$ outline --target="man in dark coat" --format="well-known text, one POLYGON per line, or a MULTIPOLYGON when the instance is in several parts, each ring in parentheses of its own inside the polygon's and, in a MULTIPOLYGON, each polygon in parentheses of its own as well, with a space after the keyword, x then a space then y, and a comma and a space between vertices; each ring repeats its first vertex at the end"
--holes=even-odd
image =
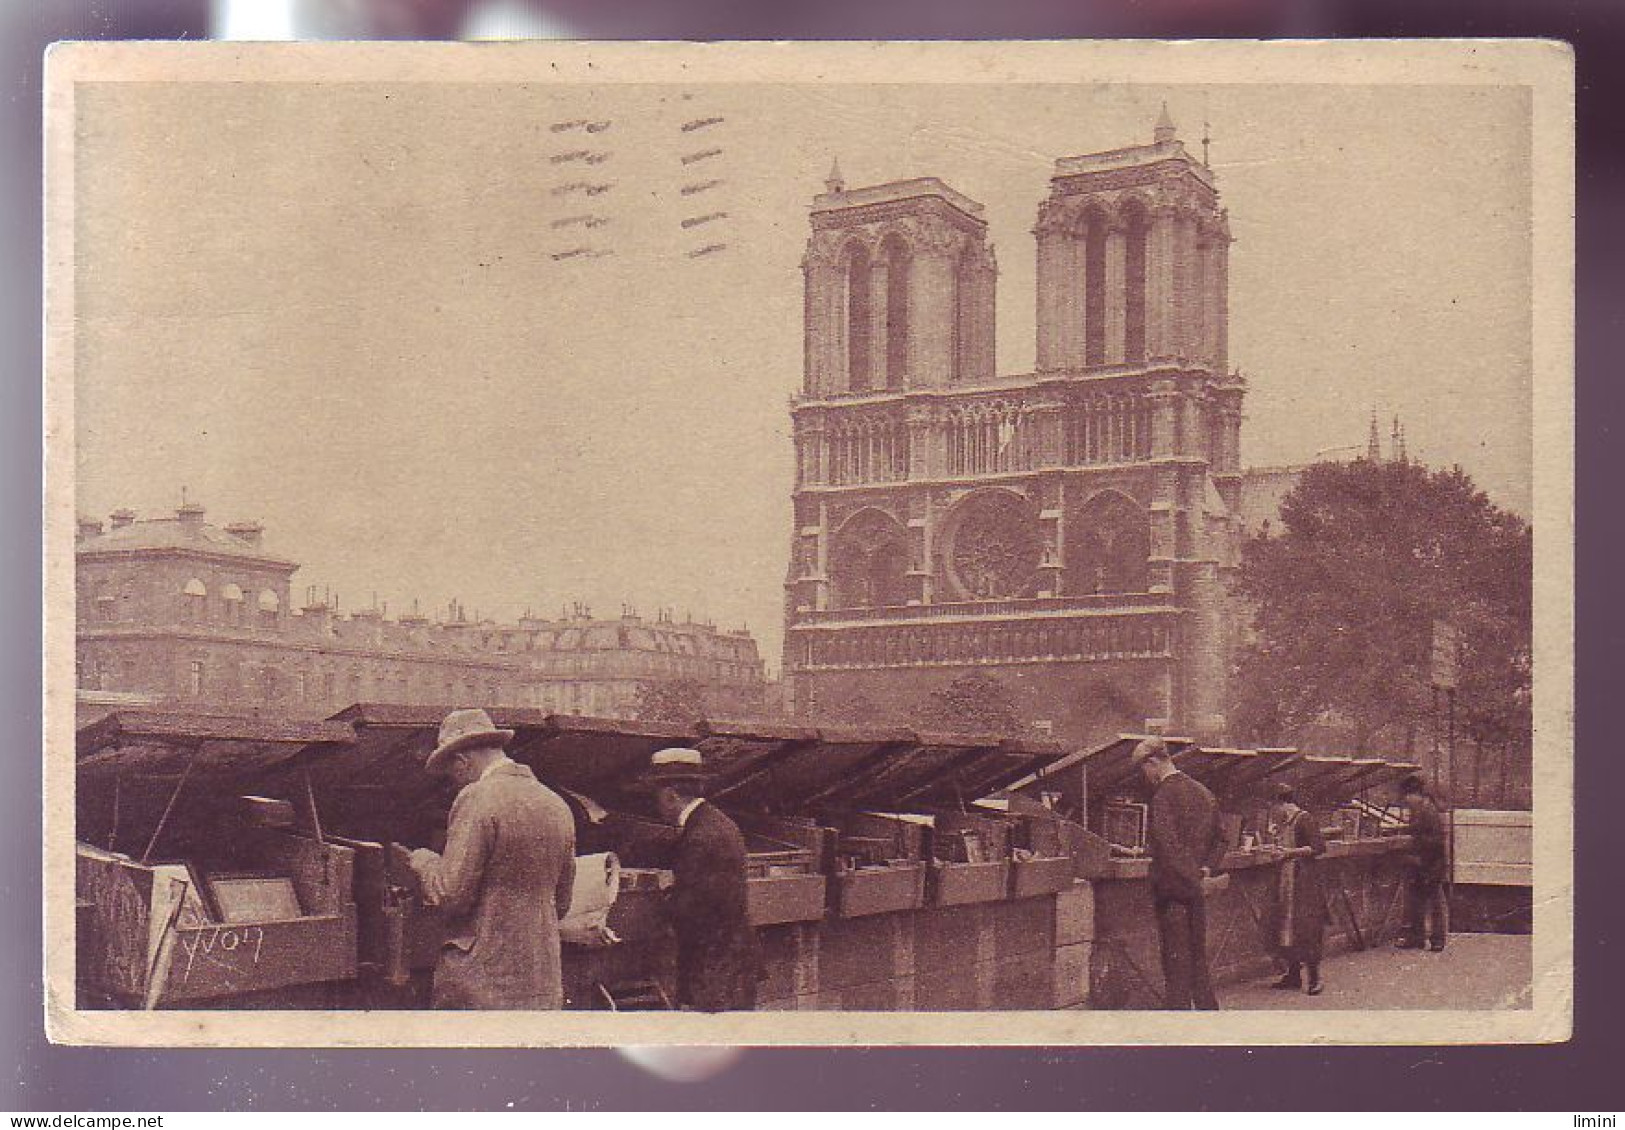
POLYGON ((1151 856, 1150 882, 1160 939, 1165 983, 1165 1008, 1176 1010, 1219 1008, 1211 985, 1206 953, 1205 894, 1210 873, 1217 867, 1223 852, 1216 801, 1205 787, 1175 767, 1166 743, 1156 737, 1139 742, 1132 755, 1133 763, 1143 771, 1153 790, 1149 813, 1148 846, 1151 856))
POLYGON ((672 860, 674 883, 667 908, 677 940, 677 1003, 685 1009, 710 1012, 754 1009, 762 966, 758 938, 748 916, 746 847, 742 834, 732 820, 714 805, 702 799, 704 768, 701 753, 691 749, 667 749, 654 754, 645 780, 661 818, 680 829, 672 860))
POLYGON ((429 772, 444 774, 461 787, 451 810, 444 855, 420 848, 410 855, 427 901, 443 912, 447 934, 433 978, 433 1006, 445 1009, 558 1009, 563 1007, 559 923, 570 907, 575 873, 574 822, 564 801, 535 778, 530 769, 509 759, 504 750, 514 731, 496 728, 484 710, 454 710, 442 723, 437 746, 424 765, 429 772))
POLYGON ((1442 951, 1446 943, 1447 914, 1445 892, 1449 869, 1448 838, 1445 820, 1434 800, 1427 794, 1421 777, 1412 773, 1401 782, 1400 790, 1409 814, 1407 823, 1400 831, 1411 836, 1413 841, 1405 884, 1405 930, 1396 944, 1402 948, 1423 948, 1425 935, 1427 948, 1434 952, 1442 951))

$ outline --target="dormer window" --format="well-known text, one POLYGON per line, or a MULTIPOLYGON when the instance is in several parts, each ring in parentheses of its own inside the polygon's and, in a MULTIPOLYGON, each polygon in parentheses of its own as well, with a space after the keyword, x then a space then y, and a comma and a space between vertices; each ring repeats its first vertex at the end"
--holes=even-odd
POLYGON ((275 627, 278 622, 280 611, 280 599, 275 591, 268 589, 261 591, 257 599, 257 604, 262 625, 268 627, 275 627))
POLYGON ((234 583, 228 583, 222 591, 226 623, 234 625, 241 625, 244 621, 246 603, 244 594, 241 588, 234 583))
POLYGON ((207 594, 206 585, 199 579, 195 577, 186 582, 183 588, 183 607, 186 620, 195 623, 202 622, 205 617, 207 594))

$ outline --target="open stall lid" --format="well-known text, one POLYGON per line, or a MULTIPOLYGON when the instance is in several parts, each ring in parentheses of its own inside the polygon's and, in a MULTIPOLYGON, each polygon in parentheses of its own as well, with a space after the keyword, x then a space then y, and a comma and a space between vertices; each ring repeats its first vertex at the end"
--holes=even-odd
POLYGON ((310 765, 331 758, 354 744, 354 732, 341 723, 146 709, 115 712, 79 730, 76 742, 76 819, 78 836, 118 845, 124 794, 151 783, 159 789, 164 800, 151 829, 133 827, 124 819, 123 830, 146 843, 139 859, 150 859, 185 813, 216 812, 248 792, 280 791, 278 784, 293 779, 305 787, 296 796, 304 803, 307 825, 320 837, 320 824, 306 774, 310 765))
MULTIPOLYGON (((1052 761, 1025 777, 1007 786, 1011 791, 1024 790, 1047 777, 1053 777, 1081 767, 1087 771, 1090 793, 1098 796, 1138 780, 1138 770, 1131 764, 1134 747, 1151 735, 1121 734, 1102 746, 1077 751, 1052 761)), ((1190 738, 1161 736, 1176 760, 1187 750, 1194 748, 1196 743, 1190 738)))
POLYGON ((127 775, 167 776, 189 771, 192 775, 220 778, 247 786, 277 771, 330 756, 355 743, 352 727, 342 723, 185 712, 145 708, 114 712, 79 730, 76 741, 76 775, 81 789, 98 790, 127 775))
MULTIPOLYGON (((921 734, 903 729, 840 727, 811 728, 760 722, 703 721, 695 726, 561 715, 525 708, 493 708, 489 712, 496 726, 516 731, 508 752, 550 786, 595 799, 619 793, 638 779, 655 751, 668 746, 690 746, 702 750, 710 780, 709 795, 741 810, 801 814, 819 807, 912 810, 963 806, 1004 788, 1061 757, 1064 749, 1055 743, 1018 741, 991 736, 921 734)), ((389 704, 357 704, 316 725, 320 733, 345 736, 344 748, 310 768, 323 792, 373 791, 390 794, 388 803, 399 804, 432 796, 445 786, 421 770, 448 708, 389 704)))
POLYGON ((1174 754, 1174 763, 1178 769, 1200 782, 1216 795, 1227 792, 1227 782, 1253 766, 1260 759, 1257 751, 1239 749, 1192 746, 1174 754))
POLYGON ((1346 772, 1353 763, 1353 758, 1303 755, 1283 766, 1252 791, 1257 795, 1267 797, 1271 790, 1282 784, 1292 785, 1297 795, 1298 803, 1319 805, 1322 786, 1346 772))
POLYGON ((829 727, 773 733, 752 733, 749 726, 729 727, 727 739, 751 747, 748 763, 731 765, 723 759, 711 795, 722 802, 744 810, 809 814, 819 810, 925 811, 943 808, 962 808, 1011 784, 1063 755, 1063 748, 1052 743, 1018 741, 991 736, 930 734, 891 728, 829 727))
MULTIPOLYGON (((555 714, 533 708, 498 708, 488 710, 495 726, 515 731, 507 753, 516 761, 531 767, 539 779, 551 786, 589 797, 610 793, 630 782, 647 764, 652 753, 666 746, 694 744, 694 730, 676 725, 555 714)), ((354 727, 356 744, 345 755, 324 765, 317 778, 324 787, 346 797, 376 791, 382 804, 409 805, 446 792, 446 782, 424 771, 425 761, 437 743, 440 724, 451 707, 364 703, 351 706, 333 717, 354 727)))
POLYGON ((911 730, 882 727, 828 727, 820 729, 780 729, 742 724, 708 724, 701 748, 714 771, 708 795, 729 807, 762 813, 805 815, 813 808, 841 804, 849 786, 883 774, 887 765, 912 750, 917 743, 911 730))
POLYGON ((1334 806, 1343 804, 1374 789, 1390 785, 1404 776, 1418 771, 1419 767, 1413 762, 1393 761, 1379 757, 1341 757, 1295 756, 1266 779, 1256 782, 1261 788, 1279 782, 1292 783, 1302 801, 1319 806, 1334 806))
POLYGON ((1366 793, 1373 789, 1391 786, 1406 776, 1422 772, 1422 766, 1417 763, 1405 761, 1383 761, 1380 765, 1359 777, 1346 783, 1345 787, 1350 790, 1350 796, 1366 793))

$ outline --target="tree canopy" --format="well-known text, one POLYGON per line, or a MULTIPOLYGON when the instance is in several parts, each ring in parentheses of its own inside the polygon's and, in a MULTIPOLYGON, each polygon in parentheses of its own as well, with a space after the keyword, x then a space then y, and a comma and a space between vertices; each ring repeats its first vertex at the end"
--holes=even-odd
POLYGON ((1240 649, 1233 720, 1240 739, 1259 744, 1299 744, 1321 726, 1345 733, 1353 751, 1414 753, 1434 723, 1430 663, 1435 623, 1449 623, 1460 635, 1457 732, 1487 748, 1525 748, 1530 740, 1532 537, 1527 521, 1492 504, 1459 469, 1431 470, 1417 463, 1361 461, 1312 465, 1281 504, 1279 531, 1252 538, 1244 548, 1239 591, 1255 610, 1252 638, 1240 649))
POLYGON ((709 696, 704 685, 693 679, 646 680, 638 685, 633 707, 634 716, 641 721, 692 723, 708 716, 710 712, 709 696))

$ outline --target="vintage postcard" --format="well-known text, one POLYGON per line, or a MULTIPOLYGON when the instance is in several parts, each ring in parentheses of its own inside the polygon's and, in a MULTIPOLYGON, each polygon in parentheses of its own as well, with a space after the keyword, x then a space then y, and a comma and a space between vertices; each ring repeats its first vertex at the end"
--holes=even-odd
POLYGON ((58 1042, 205 1046, 1536 1042, 1566 1040, 1572 1023, 1573 63, 1560 43, 63 44, 47 57, 47 1025, 58 1042))

